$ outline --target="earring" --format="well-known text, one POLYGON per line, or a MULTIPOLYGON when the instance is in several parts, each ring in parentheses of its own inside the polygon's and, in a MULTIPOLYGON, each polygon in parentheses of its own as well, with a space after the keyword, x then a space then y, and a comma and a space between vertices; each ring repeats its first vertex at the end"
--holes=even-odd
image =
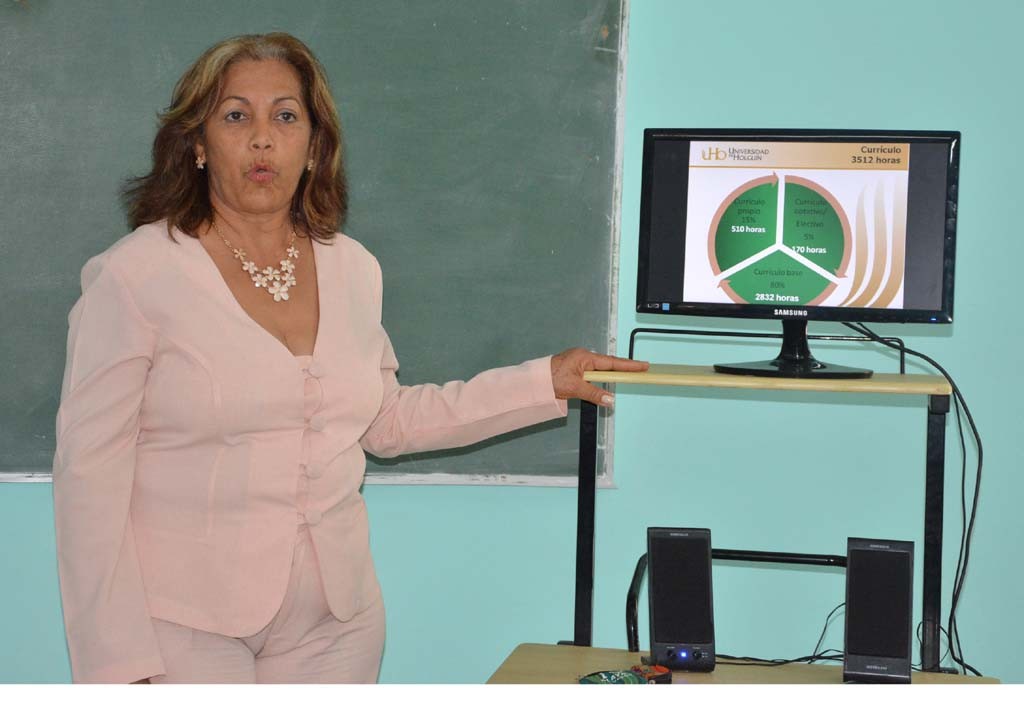
POLYGON ((205 168, 205 157, 197 156, 195 163, 197 169, 202 170, 205 168))
POLYGON ((308 171, 312 171, 314 167, 314 163, 313 159, 309 159, 306 166, 307 170, 308 171))

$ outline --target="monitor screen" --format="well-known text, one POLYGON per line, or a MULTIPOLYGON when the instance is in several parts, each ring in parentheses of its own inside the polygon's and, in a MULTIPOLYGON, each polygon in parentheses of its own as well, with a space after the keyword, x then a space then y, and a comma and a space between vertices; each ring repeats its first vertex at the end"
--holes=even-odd
POLYGON ((648 129, 645 133, 636 311, 643 313, 846 321, 952 322, 953 276, 960 133, 956 132, 885 131, 648 129))

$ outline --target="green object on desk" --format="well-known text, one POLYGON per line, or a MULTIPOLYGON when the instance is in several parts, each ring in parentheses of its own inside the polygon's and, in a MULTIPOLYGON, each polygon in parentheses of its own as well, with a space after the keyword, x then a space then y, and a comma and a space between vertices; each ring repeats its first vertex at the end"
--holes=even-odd
POLYGON ((579 679, 579 684, 647 684, 647 680, 640 675, 629 670, 613 670, 611 671, 599 671, 584 676, 579 679))

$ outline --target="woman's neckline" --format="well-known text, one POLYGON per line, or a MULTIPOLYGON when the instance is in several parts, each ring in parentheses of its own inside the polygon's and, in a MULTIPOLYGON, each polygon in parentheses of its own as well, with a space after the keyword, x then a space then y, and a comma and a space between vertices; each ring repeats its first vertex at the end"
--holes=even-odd
POLYGON ((197 237, 189 236, 183 233, 187 237, 186 244, 190 241, 194 243, 194 251, 203 257, 203 264, 210 279, 218 288, 218 292, 226 299, 236 312, 241 314, 252 324, 263 331, 271 342, 298 362, 313 359, 320 347, 320 342, 324 325, 323 321, 324 303, 322 264, 317 241, 311 239, 312 255, 317 286, 318 320, 316 335, 312 354, 296 355, 284 343, 258 322, 247 312, 232 292, 216 264, 197 237))

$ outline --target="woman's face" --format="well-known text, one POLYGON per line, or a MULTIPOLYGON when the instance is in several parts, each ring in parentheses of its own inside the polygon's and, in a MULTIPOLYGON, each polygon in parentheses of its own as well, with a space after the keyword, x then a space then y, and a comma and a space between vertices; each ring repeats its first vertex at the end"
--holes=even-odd
POLYGON ((234 63, 227 70, 222 92, 214 111, 204 124, 203 139, 194 147, 198 158, 205 158, 212 203, 244 215, 265 215, 287 210, 307 163, 311 133, 311 118, 304 102, 299 75, 291 65, 279 60, 252 61, 245 60, 234 63))

